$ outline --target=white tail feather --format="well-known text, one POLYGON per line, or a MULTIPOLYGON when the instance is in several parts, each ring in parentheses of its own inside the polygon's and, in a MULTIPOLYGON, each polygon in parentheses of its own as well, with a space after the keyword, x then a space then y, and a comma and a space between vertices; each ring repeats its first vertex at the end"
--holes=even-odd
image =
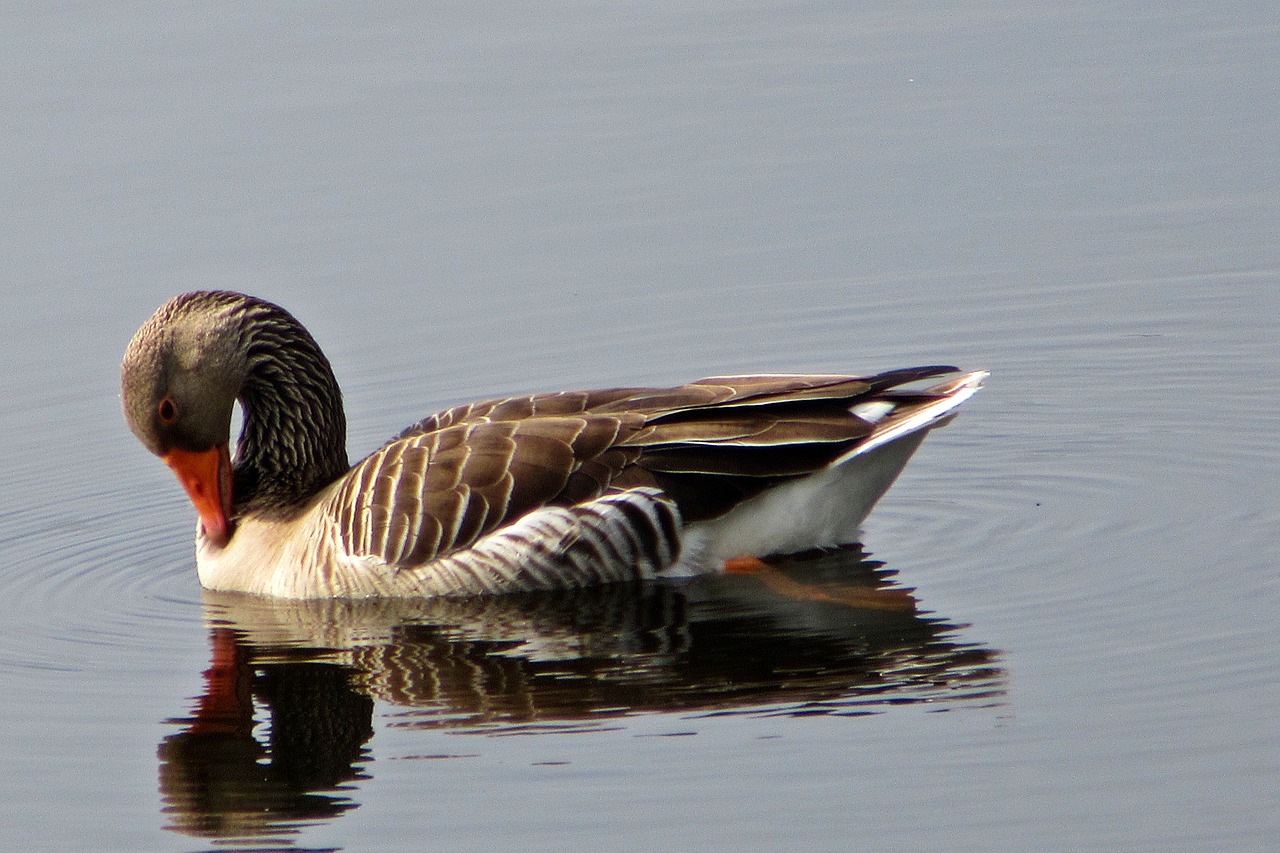
MULTIPOLYGON (((958 378, 927 389, 930 393, 946 395, 941 399, 922 409, 910 417, 874 432, 871 437, 834 462, 838 466, 856 456, 860 456, 910 433, 936 425, 981 388, 983 380, 990 374, 987 370, 969 372, 958 378)), ((884 419, 888 412, 879 412, 872 422, 878 422, 884 419)), ((869 406, 877 404, 859 404, 869 406)), ((854 414, 859 414, 855 407, 854 414)))
MULTIPOLYGON (((873 507, 893 483, 932 427, 944 424, 958 406, 980 389, 987 371, 976 371, 926 390, 946 396, 903 421, 892 422, 823 471, 774 487, 744 502, 720 518, 688 525, 679 562, 664 574, 686 575, 719 570, 724 560, 742 556, 764 556, 846 544, 857 541, 861 525, 873 507)), ((878 421, 884 421, 889 413, 879 413, 878 421)))

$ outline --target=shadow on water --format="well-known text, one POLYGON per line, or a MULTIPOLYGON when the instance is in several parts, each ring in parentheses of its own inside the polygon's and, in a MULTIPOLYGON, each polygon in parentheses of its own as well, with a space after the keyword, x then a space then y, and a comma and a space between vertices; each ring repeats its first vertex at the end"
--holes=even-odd
POLYGON ((1004 676, 994 651, 958 639, 961 626, 922 612, 911 590, 892 584, 892 573, 855 548, 782 560, 755 574, 708 577, 677 584, 618 585, 588 590, 456 600, 288 602, 206 592, 212 659, 193 712, 159 746, 160 787, 171 829, 211 839, 259 838, 286 844, 301 826, 332 818, 358 805, 351 794, 372 772, 367 743, 372 735, 374 700, 387 704, 387 725, 485 735, 518 735, 624 727, 628 714, 665 712, 691 719, 718 714, 859 716, 917 702, 935 710, 1000 703, 1004 676))

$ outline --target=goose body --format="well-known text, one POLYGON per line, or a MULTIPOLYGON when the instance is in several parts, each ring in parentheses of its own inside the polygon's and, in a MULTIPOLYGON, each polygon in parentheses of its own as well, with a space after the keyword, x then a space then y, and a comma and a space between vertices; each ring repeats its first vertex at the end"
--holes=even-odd
POLYGON ((628 388, 532 395, 460 405, 417 422, 353 467, 348 466, 341 395, 329 363, 310 334, 284 309, 253 297, 227 292, 195 292, 173 298, 141 327, 127 348, 122 367, 122 401, 126 421, 145 446, 172 467, 199 513, 196 568, 206 588, 294 598, 406 597, 514 592, 720 570, 728 560, 846 544, 926 436, 981 386, 985 373, 932 365, 866 376, 792 375, 711 378, 672 388, 628 388), (229 448, 232 407, 239 400, 244 420, 233 458, 229 448))

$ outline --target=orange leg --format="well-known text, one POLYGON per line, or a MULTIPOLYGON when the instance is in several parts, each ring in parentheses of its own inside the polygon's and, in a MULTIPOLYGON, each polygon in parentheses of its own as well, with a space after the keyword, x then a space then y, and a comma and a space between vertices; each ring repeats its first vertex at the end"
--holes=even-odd
POLYGON ((724 573, 759 577, 770 590, 783 596, 797 600, 829 602, 856 608, 897 611, 915 611, 916 602, 909 589, 864 585, 856 586, 843 586, 832 584, 811 584, 795 580, 759 558, 750 556, 742 556, 725 560, 724 573))
POLYGON ((776 572, 769 564, 756 557, 748 556, 741 556, 726 560, 724 566, 725 574, 754 575, 776 572))

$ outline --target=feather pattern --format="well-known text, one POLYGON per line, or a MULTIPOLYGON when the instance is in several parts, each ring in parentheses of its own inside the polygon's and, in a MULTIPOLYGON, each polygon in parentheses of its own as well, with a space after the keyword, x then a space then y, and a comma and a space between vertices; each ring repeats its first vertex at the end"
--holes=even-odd
POLYGON ((170 401, 204 420, 219 421, 237 397, 245 407, 245 425, 236 453, 233 509, 235 532, 226 543, 200 533, 197 564, 206 586, 299 597, 394 595, 462 595, 583 585, 710 568, 748 543, 761 554, 769 548, 756 534, 786 519, 777 541, 786 547, 831 545, 857 526, 930 428, 943 422, 979 387, 984 374, 937 364, 864 376, 794 375, 714 377, 671 388, 624 388, 528 395, 464 404, 423 418, 347 471, 341 397, 325 357, 299 323, 277 306, 234 293, 178 296, 141 329, 126 355, 123 377, 126 418, 148 447, 163 456, 176 445, 199 449, 195 426, 155 422, 156 401, 170 401), (808 522, 787 509, 800 506, 823 521, 807 534, 808 522), (768 506, 773 522, 753 513, 768 506), (174 375, 174 361, 192 365, 174 375), (817 507, 816 494, 836 509, 817 507), (794 495, 779 510, 778 495, 794 495))

